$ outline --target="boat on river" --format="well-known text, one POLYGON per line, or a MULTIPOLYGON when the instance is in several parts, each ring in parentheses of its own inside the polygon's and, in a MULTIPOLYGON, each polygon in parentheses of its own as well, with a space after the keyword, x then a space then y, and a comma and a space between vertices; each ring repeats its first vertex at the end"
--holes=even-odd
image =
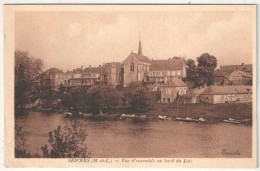
POLYGON ((237 120, 232 118, 230 118, 222 120, 223 122, 236 124, 240 124, 243 122, 241 120, 237 120))
POLYGON ((73 115, 73 113, 69 112, 65 112, 63 113, 65 117, 72 117, 73 115))
POLYGON ((39 112, 44 112, 49 113, 54 111, 53 108, 42 108, 35 110, 39 112))
POLYGON ((191 122, 206 122, 206 119, 202 118, 194 119, 195 118, 185 117, 187 118, 176 117, 175 119, 178 121, 191 122))
POLYGON ((166 116, 159 115, 158 118, 160 120, 170 120, 172 119, 166 116))
POLYGON ((94 114, 93 116, 93 113, 85 113, 79 112, 79 116, 80 116, 84 118, 89 119, 93 118, 94 114))

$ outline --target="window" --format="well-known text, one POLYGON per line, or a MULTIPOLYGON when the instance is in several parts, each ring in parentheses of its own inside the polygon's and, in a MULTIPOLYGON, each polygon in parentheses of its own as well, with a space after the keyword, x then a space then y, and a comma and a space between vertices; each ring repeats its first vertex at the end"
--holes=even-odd
POLYGON ((134 69, 134 64, 132 63, 130 67, 130 71, 132 71, 133 73, 134 69))

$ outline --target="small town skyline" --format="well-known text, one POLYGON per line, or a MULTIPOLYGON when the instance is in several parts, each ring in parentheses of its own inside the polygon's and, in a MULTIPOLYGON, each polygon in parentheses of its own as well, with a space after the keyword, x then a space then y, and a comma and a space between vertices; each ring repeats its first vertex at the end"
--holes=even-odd
POLYGON ((44 70, 54 67, 65 71, 84 66, 98 66, 110 62, 122 62, 132 51, 137 53, 139 37, 142 40, 143 54, 151 59, 157 60, 171 58, 175 56, 196 60, 202 53, 208 53, 214 56, 218 59, 217 68, 221 65, 225 65, 247 63, 252 64, 252 36, 251 29, 252 23, 250 19, 251 15, 249 12, 234 11, 190 12, 181 11, 177 12, 167 12, 163 11, 155 12, 144 12, 140 11, 136 13, 108 11, 106 12, 20 12, 16 12, 15 29, 15 49, 24 51, 28 51, 31 56, 42 59, 45 63, 44 70))

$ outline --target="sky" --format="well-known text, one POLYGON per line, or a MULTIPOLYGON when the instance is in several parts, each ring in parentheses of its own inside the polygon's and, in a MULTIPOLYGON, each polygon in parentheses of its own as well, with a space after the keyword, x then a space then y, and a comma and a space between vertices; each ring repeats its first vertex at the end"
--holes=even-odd
POLYGON ((255 25, 252 22, 252 14, 248 11, 180 11, 182 10, 174 11, 168 10, 160 11, 93 11, 67 12, 63 11, 21 12, 16 12, 15 17, 15 49, 18 50, 28 51, 30 55, 37 58, 41 58, 44 62, 44 69, 55 67, 65 71, 80 67, 97 66, 107 62, 122 62, 132 51, 137 53, 138 49, 139 38, 141 38, 143 54, 151 59, 167 59, 176 56, 185 57, 185 59, 195 59, 204 53, 208 53, 216 57, 218 61, 218 66, 223 65, 247 63, 252 63, 252 27, 255 25))

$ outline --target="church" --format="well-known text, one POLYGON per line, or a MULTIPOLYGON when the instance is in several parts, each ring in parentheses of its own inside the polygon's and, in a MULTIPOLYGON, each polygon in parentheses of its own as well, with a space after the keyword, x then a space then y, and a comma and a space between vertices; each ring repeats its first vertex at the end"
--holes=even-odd
POLYGON ((142 54, 142 49, 141 40, 139 40, 139 44, 138 53, 135 53, 131 52, 127 58, 123 61, 123 66, 124 74, 123 78, 124 78, 123 84, 125 88, 129 83, 134 82, 141 82, 146 81, 147 76, 149 72, 150 63, 150 59, 142 54))
POLYGON ((158 83, 163 84, 169 79, 176 78, 181 79, 185 77, 186 77, 186 62, 183 58, 177 57, 170 58, 165 60, 150 60, 147 56, 143 55, 142 51, 142 47, 141 40, 139 40, 139 44, 138 53, 135 53, 131 52, 127 58, 123 61, 123 66, 124 74, 123 78, 124 78, 123 84, 125 88, 129 83, 134 82, 145 82, 149 83, 156 84, 158 83))

